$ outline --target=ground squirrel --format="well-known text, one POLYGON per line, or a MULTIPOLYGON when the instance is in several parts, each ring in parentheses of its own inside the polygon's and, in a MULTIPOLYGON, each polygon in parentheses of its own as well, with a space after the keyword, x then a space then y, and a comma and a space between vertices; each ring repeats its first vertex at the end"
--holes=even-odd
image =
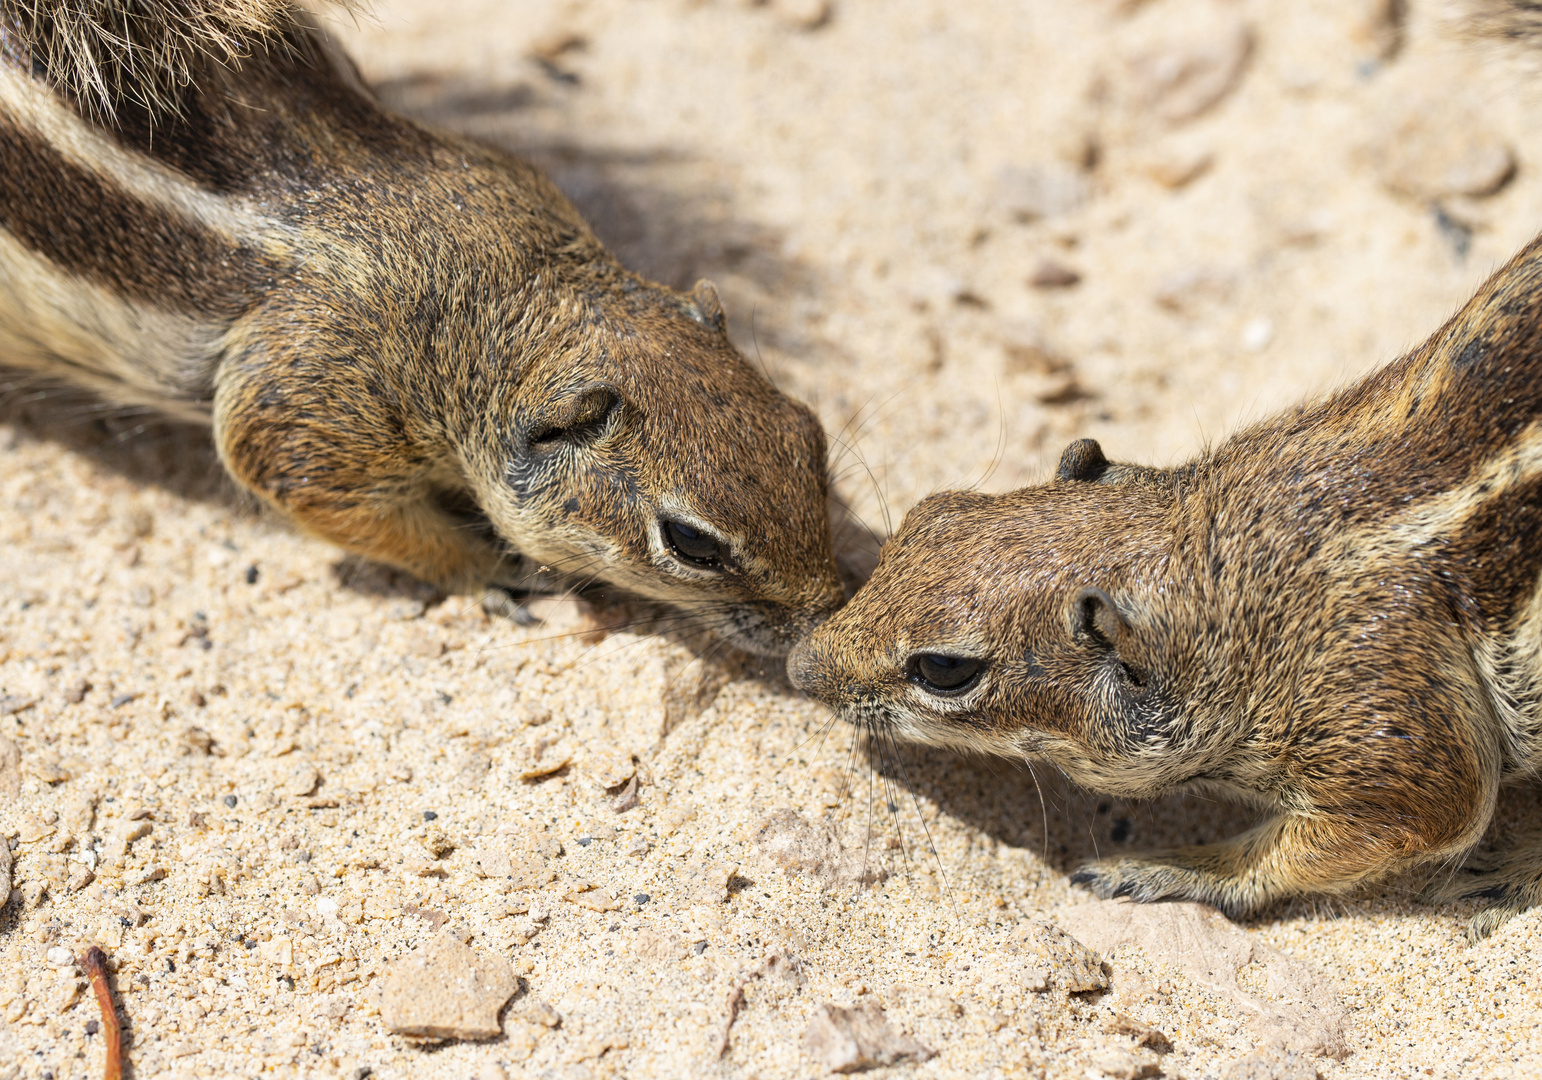
POLYGON ((380 107, 336 46, 287 0, 0 0, 0 364, 88 388, 114 404, 145 405, 211 426, 221 459, 239 483, 310 532, 453 590, 592 577, 688 609, 747 651, 778 654, 844 598, 831 552, 824 435, 812 413, 778 391, 729 344, 716 291, 675 292, 623 270, 553 184, 520 160, 469 141, 427 130, 380 107))
POLYGON ((1335 893, 1424 862, 1465 868, 1436 876, 1435 895, 1489 898, 1472 931, 1478 937, 1542 897, 1542 846, 1516 845, 1480 866, 1469 855, 1490 822, 1500 784, 1536 773, 1542 757, 1542 238, 1497 272, 1461 311, 1418 349, 1346 389, 1246 429, 1187 465, 1164 470, 1110 464, 1091 439, 1071 444, 1052 483, 997 496, 951 491, 922 500, 884 546, 876 572, 850 603, 793 650, 790 678, 852 723, 893 737, 1051 762, 1086 788, 1132 798, 1196 790, 1243 800, 1264 811, 1261 823, 1226 842, 1092 862, 1073 877, 1099 895, 1202 900, 1236 916, 1298 893, 1335 893))

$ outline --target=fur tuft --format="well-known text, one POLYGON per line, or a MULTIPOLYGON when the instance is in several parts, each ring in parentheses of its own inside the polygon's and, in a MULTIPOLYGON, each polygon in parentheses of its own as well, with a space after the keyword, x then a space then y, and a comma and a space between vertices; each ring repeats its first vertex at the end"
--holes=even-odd
POLYGON ((1473 28, 1482 36, 1506 39, 1534 46, 1542 46, 1542 0, 1477 0, 1472 6, 1473 28))
MULTIPOLYGON (((182 93, 207 63, 234 67, 255 54, 294 48, 297 38, 290 32, 307 25, 305 11, 290 0, 0 0, 0 45, 29 61, 32 71, 104 121, 112 122, 124 105, 142 109, 152 116, 180 113, 182 93)), ((364 5, 358 0, 322 0, 330 6, 357 13, 364 5)))

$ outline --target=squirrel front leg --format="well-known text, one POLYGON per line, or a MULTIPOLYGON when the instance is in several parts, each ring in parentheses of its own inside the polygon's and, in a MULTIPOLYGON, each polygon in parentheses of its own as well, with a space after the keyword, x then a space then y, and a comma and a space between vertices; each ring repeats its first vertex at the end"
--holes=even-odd
POLYGON ((256 349, 224 362, 217 377, 214 399, 214 436, 223 463, 239 482, 302 529, 367 558, 396 566, 451 592, 477 592, 495 581, 508 561, 495 540, 453 512, 444 496, 457 494, 450 449, 415 428, 400 399, 349 362, 311 363, 256 349))
POLYGON ((1367 840, 1353 820, 1329 814, 1286 814, 1273 817, 1235 837, 1212 844, 1188 846, 1136 856, 1097 860, 1084 866, 1071 876, 1072 883, 1086 885, 1100 898, 1128 897, 1141 902, 1180 899, 1207 903, 1235 918, 1257 911, 1279 898, 1313 892, 1343 891, 1357 883, 1381 877, 1402 861, 1402 855, 1391 846, 1367 840))
POLYGON ((1351 708, 1340 710, 1344 728, 1299 740, 1287 769, 1293 780, 1279 799, 1283 811, 1229 840, 1088 863, 1071 877, 1103 898, 1126 896, 1139 901, 1182 899, 1208 903, 1236 918, 1259 910, 1279 898, 1312 893, 1339 893, 1419 864, 1463 854, 1479 840, 1491 818, 1501 773, 1497 741, 1489 733, 1486 705, 1475 680, 1453 675, 1459 662, 1443 673, 1432 656, 1428 682, 1391 691, 1362 687, 1351 708))

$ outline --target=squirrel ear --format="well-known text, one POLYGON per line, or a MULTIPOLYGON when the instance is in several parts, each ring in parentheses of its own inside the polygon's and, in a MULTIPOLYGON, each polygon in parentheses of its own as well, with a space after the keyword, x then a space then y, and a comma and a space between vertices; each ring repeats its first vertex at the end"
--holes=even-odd
POLYGON ((1058 482, 1097 482, 1110 465, 1104 454, 1099 443, 1093 439, 1087 438, 1074 441, 1068 445, 1061 455, 1055 478, 1058 482))
POLYGON ((541 407, 530 424, 528 441, 532 449, 539 451, 553 447, 559 442, 574 444, 592 442, 603 434, 609 425, 607 421, 625 405, 625 398, 615 385, 603 382, 590 382, 563 393, 541 407))
POLYGON ((726 318, 720 296, 715 286, 710 280, 700 279, 692 289, 690 305, 693 317, 701 324, 720 331, 725 328, 726 318))
POLYGON ((1075 598, 1073 608, 1075 630, 1077 634, 1116 651, 1126 642, 1132 629, 1107 592, 1099 588, 1089 586, 1079 590, 1075 598))

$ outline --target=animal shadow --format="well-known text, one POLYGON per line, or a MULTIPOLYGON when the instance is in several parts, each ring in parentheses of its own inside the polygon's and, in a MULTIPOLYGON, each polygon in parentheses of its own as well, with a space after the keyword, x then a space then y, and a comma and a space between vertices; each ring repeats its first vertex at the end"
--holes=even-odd
POLYGON ((10 427, 18 440, 50 443, 86 458, 99 471, 120 477, 139 486, 157 486, 187 500, 213 503, 234 507, 251 503, 228 477, 220 463, 207 428, 171 420, 146 408, 114 406, 84 391, 0 368, 0 423, 10 427))
MULTIPOLYGON (((939 749, 913 746, 885 747, 870 741, 866 753, 873 775, 890 786, 890 800, 898 804, 914 793, 989 840, 1023 850, 1025 856, 1067 876, 1088 860, 1141 853, 1179 845, 1211 843, 1236 835, 1256 823, 1262 814, 1238 802, 1195 795, 1175 795, 1153 800, 1128 800, 1089 791, 1067 780, 1047 762, 1024 763, 986 756, 961 756, 939 749)), ((1471 905, 1432 905, 1418 897, 1432 878, 1463 875, 1459 867, 1440 865, 1398 876, 1341 897, 1302 897, 1283 900, 1241 922, 1251 926, 1303 915, 1332 918, 1350 914, 1380 913, 1405 916, 1441 913, 1464 921, 1474 913, 1471 905)), ((1510 849, 1519 837, 1542 837, 1542 784, 1528 780, 1502 789, 1492 822, 1475 852, 1510 849)))

